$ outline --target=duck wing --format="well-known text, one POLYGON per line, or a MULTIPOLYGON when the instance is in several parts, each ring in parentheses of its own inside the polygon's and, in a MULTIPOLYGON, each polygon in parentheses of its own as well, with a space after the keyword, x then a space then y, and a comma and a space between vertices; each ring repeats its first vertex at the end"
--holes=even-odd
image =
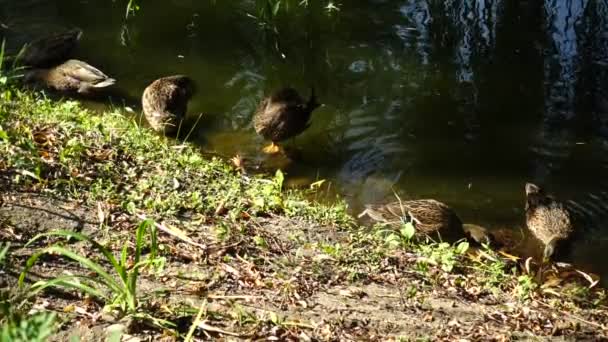
POLYGON ((111 85, 115 83, 114 79, 110 78, 98 69, 92 66, 87 63, 77 60, 69 60, 61 66, 61 69, 64 74, 69 77, 80 82, 90 84, 94 87, 105 87, 111 85))

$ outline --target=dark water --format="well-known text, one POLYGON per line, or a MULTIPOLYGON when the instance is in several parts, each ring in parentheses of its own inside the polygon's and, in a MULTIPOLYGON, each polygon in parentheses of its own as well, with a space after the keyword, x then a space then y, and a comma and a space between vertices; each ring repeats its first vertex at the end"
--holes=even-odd
POLYGON ((63 0, 0 0, 0 22, 10 28, 4 32, 13 48, 50 30, 78 26, 86 32, 77 55, 118 80, 123 91, 138 99, 145 86, 155 78, 174 73, 187 73, 198 82, 200 92, 189 106, 193 116, 204 113, 193 138, 206 150, 228 156, 238 153, 256 161, 273 164, 259 152, 264 142, 254 134, 250 122, 255 106, 263 94, 285 83, 298 87, 305 95, 313 84, 325 106, 314 113, 312 127, 294 141, 302 155, 284 167, 291 178, 328 179, 341 194, 345 195, 355 210, 363 203, 391 199, 394 190, 406 198, 433 197, 451 204, 463 219, 493 228, 523 228, 524 182, 533 181, 544 185, 592 222, 584 227, 586 237, 574 250, 574 260, 588 269, 608 276, 608 266, 602 265, 608 245, 608 75, 608 3, 604 1, 565 0, 525 1, 492 0, 416 1, 362 1, 342 5, 340 11, 329 16, 321 5, 312 5, 311 10, 279 16, 275 31, 261 26, 245 13, 255 13, 253 1, 146 1, 136 17, 124 20, 125 3, 106 0, 67 1, 63 0))

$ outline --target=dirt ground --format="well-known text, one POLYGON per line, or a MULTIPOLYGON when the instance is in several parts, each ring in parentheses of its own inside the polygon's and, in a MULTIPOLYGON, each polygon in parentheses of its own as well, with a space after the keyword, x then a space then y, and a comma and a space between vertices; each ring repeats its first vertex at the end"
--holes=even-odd
MULTIPOLYGON (((435 274, 435 283, 411 268, 418 256, 403 251, 380 263, 380 269, 367 269, 364 275, 351 280, 333 257, 308 247, 320 243, 331 245, 348 242, 349 235, 335 228, 282 217, 267 217, 254 220, 243 230, 255 230, 255 236, 267 236, 268 246, 262 255, 254 255, 246 241, 236 238, 220 244, 212 244, 205 238, 211 226, 202 224, 190 236, 197 245, 177 240, 172 236, 161 233, 160 240, 167 248, 167 264, 162 273, 142 273, 139 290, 147 299, 148 310, 177 324, 178 330, 186 332, 192 322, 193 310, 206 303, 206 317, 197 336, 202 339, 239 340, 253 339, 321 341, 388 340, 546 340, 555 341, 598 340, 607 338, 608 315, 604 309, 589 309, 568 312, 542 296, 523 301, 503 293, 495 294, 474 286, 459 286, 460 282, 472 282, 466 274, 448 275, 435 274)), ((24 260, 40 245, 27 248, 21 247, 36 234, 58 229, 76 230, 102 241, 123 242, 131 233, 133 221, 116 214, 109 229, 100 229, 98 209, 37 193, 3 193, 0 208, 0 240, 12 242, 11 261, 3 287, 14 286, 24 260)), ((123 341, 174 340, 169 332, 131 321, 117 320, 101 311, 99 304, 74 294, 53 290, 37 298, 33 307, 60 312, 64 321, 54 340, 63 341, 76 334, 84 341, 99 341, 113 329, 123 329, 123 341)), ((67 272, 87 272, 75 263, 49 256, 28 275, 27 282, 32 282, 67 272)), ((83 242, 66 242, 70 247, 88 256, 95 255, 83 242)))

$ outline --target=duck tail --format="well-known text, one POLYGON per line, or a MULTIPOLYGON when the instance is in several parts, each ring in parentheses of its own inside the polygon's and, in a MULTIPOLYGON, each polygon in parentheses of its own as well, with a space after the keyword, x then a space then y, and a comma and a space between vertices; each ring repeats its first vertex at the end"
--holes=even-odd
POLYGON ((315 92, 314 86, 311 86, 311 94, 309 99, 307 105, 308 110, 311 112, 317 108, 320 107, 321 104, 317 101, 317 98, 315 92))
POLYGON ((94 85, 95 88, 102 88, 110 86, 114 84, 115 84, 116 80, 112 78, 109 78, 105 80, 94 85))

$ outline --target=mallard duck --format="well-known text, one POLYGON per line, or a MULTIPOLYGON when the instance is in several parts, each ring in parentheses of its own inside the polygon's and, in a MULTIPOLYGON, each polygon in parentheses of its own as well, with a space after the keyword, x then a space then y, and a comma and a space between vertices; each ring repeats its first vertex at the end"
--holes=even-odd
POLYGON ((379 205, 367 205, 366 208, 359 216, 360 217, 367 215, 374 221, 385 223, 398 227, 404 222, 413 221, 415 227, 418 234, 430 236, 436 234, 443 240, 448 241, 455 241, 464 237, 464 233, 461 220, 449 206, 441 202, 431 199, 421 199, 417 200, 400 201, 379 205))
POLYGON ((82 35, 81 29, 73 29, 62 33, 55 34, 37 39, 27 44, 22 54, 19 59, 23 65, 37 68, 50 67, 66 61, 71 55, 78 43, 82 35))
POLYGON ((38 69, 34 69, 28 70, 25 74, 24 81, 29 84, 34 84, 48 88, 56 91, 69 93, 74 92, 85 95, 92 93, 101 88, 104 88, 114 84, 115 80, 109 77, 99 70, 83 61, 72 59, 52 68, 38 69))
POLYGON ((142 98, 142 105, 145 116, 150 125, 154 130, 164 132, 168 134, 175 132, 179 126, 180 121, 186 116, 188 102, 195 91, 195 84, 189 77, 182 75, 175 75, 158 79, 153 82, 144 90, 142 98))
POLYGON ((313 88, 309 99, 306 103, 294 88, 289 87, 281 89, 270 96, 263 99, 256 110, 253 121, 255 131, 265 139, 271 141, 271 144, 263 149, 264 152, 270 154, 279 152, 278 142, 294 137, 302 132, 309 127, 309 120, 312 112, 321 105, 316 101, 316 97, 313 88))
POLYGON ((543 189, 536 185, 528 182, 525 186, 526 201, 525 210, 527 227, 532 233, 544 246, 543 256, 544 260, 550 259, 558 250, 560 246, 568 241, 574 231, 570 214, 567 210, 564 205, 551 196, 546 194, 543 189))

